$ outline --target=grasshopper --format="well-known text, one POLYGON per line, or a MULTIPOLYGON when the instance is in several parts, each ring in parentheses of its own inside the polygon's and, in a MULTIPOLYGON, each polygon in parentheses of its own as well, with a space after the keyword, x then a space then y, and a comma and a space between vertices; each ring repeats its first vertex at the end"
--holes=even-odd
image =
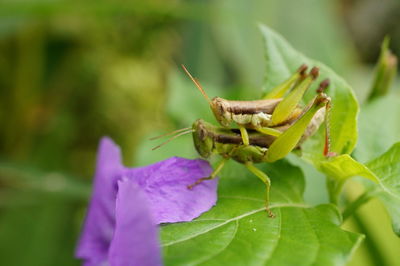
MULTIPOLYGON (((204 158, 208 158, 215 153, 221 155, 222 159, 214 170, 210 176, 201 178, 187 187, 190 189, 204 181, 216 178, 226 162, 231 158, 236 161, 245 165, 248 170, 262 180, 266 186, 265 208, 270 218, 275 216, 269 208, 269 195, 271 182, 267 174, 255 167, 254 164, 264 162, 271 163, 283 158, 291 151, 302 143, 305 139, 314 134, 325 119, 326 110, 330 105, 330 98, 323 91, 329 84, 327 80, 320 84, 317 95, 295 120, 291 120, 289 123, 276 127, 283 133, 277 136, 261 134, 256 131, 250 131, 248 135, 249 145, 244 145, 240 134, 234 130, 221 127, 216 127, 200 119, 195 122, 192 127, 179 130, 172 133, 179 133, 167 141, 155 148, 157 148, 175 138, 184 134, 192 133, 195 147, 199 154, 204 158)), ((329 155, 329 142, 327 141, 324 150, 325 155, 329 155)), ((328 129, 326 139, 330 138, 328 129)))
POLYGON ((289 123, 294 120, 296 120, 303 110, 298 104, 306 91, 319 74, 319 69, 316 67, 312 68, 309 74, 306 74, 307 66, 303 64, 294 74, 285 81, 276 87, 261 100, 245 101, 238 101, 228 100, 218 97, 210 99, 198 81, 189 72, 182 64, 184 70, 208 102, 213 113, 217 121, 224 127, 229 128, 233 122, 238 125, 242 138, 243 145, 249 145, 249 139, 247 129, 254 129, 264 134, 275 136, 279 136, 282 132, 275 127, 289 123), (283 96, 291 89, 292 89, 285 97, 283 96))

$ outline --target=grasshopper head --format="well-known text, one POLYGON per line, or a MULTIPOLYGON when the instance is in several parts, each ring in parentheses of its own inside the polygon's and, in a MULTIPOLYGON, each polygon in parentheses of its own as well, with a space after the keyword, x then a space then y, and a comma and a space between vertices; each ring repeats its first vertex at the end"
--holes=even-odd
POLYGON ((202 157, 207 158, 211 155, 213 146, 213 140, 212 136, 209 135, 210 130, 208 129, 213 126, 207 123, 203 120, 199 119, 194 122, 194 123, 192 127, 193 131, 193 139, 195 147, 198 152, 202 157))
POLYGON ((227 100, 223 99, 219 97, 216 97, 211 100, 210 105, 211 109, 214 114, 215 117, 220 124, 225 127, 229 127, 231 123, 231 121, 226 117, 229 117, 228 106, 227 100))

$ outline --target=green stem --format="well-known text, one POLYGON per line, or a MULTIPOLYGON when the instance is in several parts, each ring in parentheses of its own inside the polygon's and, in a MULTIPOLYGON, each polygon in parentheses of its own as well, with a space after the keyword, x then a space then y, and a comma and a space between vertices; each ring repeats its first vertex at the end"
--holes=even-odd
POLYGON ((329 194, 329 198, 331 203, 336 205, 338 204, 339 196, 344 184, 347 179, 338 181, 335 178, 327 176, 327 185, 329 194))
POLYGON ((356 212, 352 215, 353 220, 355 224, 358 228, 360 232, 366 235, 366 237, 364 241, 365 248, 368 250, 367 253, 370 258, 372 265, 389 265, 386 260, 384 255, 379 247, 379 245, 373 234, 370 229, 365 222, 365 217, 356 212))
POLYGON ((345 208, 342 214, 343 218, 343 220, 345 220, 355 213, 356 210, 361 206, 370 200, 373 196, 374 192, 368 191, 366 191, 350 204, 345 208))

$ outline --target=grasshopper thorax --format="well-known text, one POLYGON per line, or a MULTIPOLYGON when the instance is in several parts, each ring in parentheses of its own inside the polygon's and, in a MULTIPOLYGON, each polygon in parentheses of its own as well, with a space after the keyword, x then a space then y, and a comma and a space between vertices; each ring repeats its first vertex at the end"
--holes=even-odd
MULTIPOLYGON (((227 128, 230 127, 231 123, 235 123, 239 125, 244 125, 249 128, 256 128, 270 125, 271 115, 276 107, 283 98, 275 99, 264 99, 260 100, 244 101, 228 100, 218 97, 214 97, 210 102, 210 107, 213 112, 216 119, 222 126, 227 128)), ((290 120, 294 117, 289 117, 291 118, 287 120, 290 120)), ((297 112, 294 113, 298 114, 297 112)))

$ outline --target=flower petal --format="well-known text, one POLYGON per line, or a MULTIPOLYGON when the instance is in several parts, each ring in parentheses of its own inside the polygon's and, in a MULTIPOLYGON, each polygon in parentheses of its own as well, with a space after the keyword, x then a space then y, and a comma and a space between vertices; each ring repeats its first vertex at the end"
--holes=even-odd
POLYGON ((119 148, 110 138, 103 138, 100 143, 98 153, 94 185, 91 200, 80 241, 77 249, 76 256, 86 260, 87 265, 100 265, 107 259, 109 246, 110 242, 112 238, 115 224, 115 199, 117 191, 117 180, 125 168, 121 165, 121 153, 119 148))
POLYGON ((113 240, 112 238, 109 254, 109 261, 111 266, 131 266, 140 265, 153 266, 162 265, 158 236, 158 229, 151 214, 146 197, 137 184, 126 179, 123 179, 118 182, 118 192, 116 202, 116 225, 113 240))
POLYGON ((170 222, 190 221, 211 208, 216 202, 217 180, 204 181, 192 190, 187 189, 187 185, 193 184, 199 178, 209 176, 212 170, 207 161, 201 160, 192 160, 175 157, 148 166, 137 168, 127 168, 122 165, 120 148, 109 138, 103 138, 100 143, 96 168, 94 187, 91 200, 80 241, 76 253, 76 257, 84 259, 84 266, 110 265, 130 265, 126 263, 135 263, 139 257, 142 261, 147 261, 149 251, 153 254, 151 262, 157 265, 161 263, 157 238, 156 224, 170 222), (139 213, 145 213, 147 207, 153 218, 153 224, 147 218, 142 221, 138 221, 139 213), (149 242, 145 246, 140 238, 149 233, 149 242), (146 234, 138 235, 131 238, 124 238, 140 231, 146 231, 146 234), (143 198, 147 198, 148 204, 143 204, 143 198), (117 192, 118 199, 116 204, 117 192))
POLYGON ((132 169, 127 169, 125 176, 138 183, 141 188, 143 188, 148 197, 153 214, 157 223, 169 223, 186 221, 190 221, 199 216, 204 212, 209 210, 216 203, 217 197, 217 179, 213 180, 205 181, 190 190, 186 186, 192 184, 200 178, 210 176, 212 169, 208 162, 200 159, 194 160, 176 157, 173 157, 166 160, 144 167, 132 169))

